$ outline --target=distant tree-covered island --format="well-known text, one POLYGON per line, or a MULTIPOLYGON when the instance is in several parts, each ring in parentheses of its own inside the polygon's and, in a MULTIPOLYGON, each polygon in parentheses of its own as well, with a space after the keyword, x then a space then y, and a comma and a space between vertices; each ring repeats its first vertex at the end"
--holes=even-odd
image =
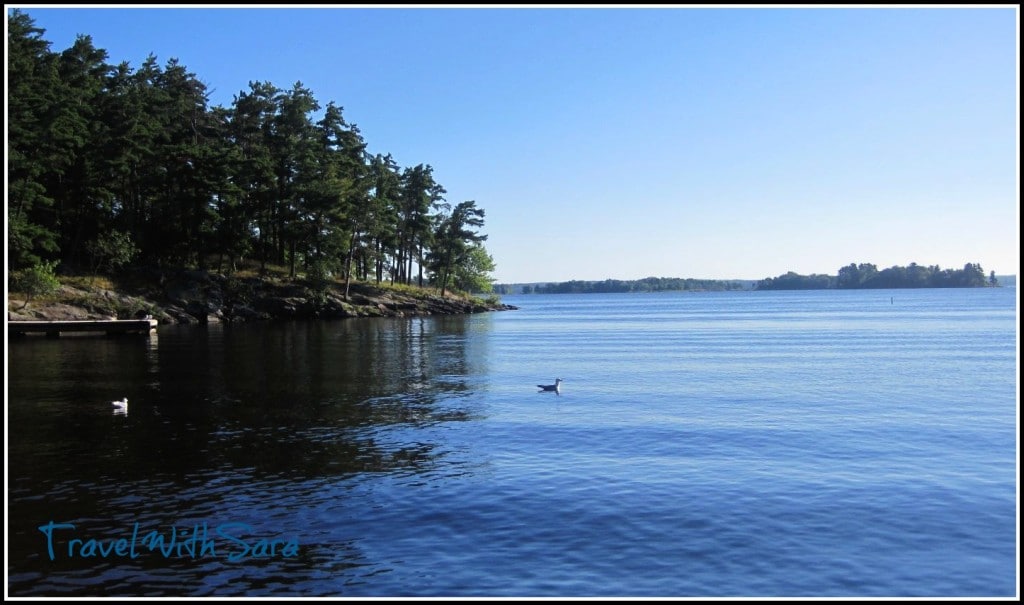
POLYGON ((627 280, 609 279, 598 281, 571 280, 563 282, 523 284, 494 284, 494 292, 498 294, 548 294, 611 293, 683 291, 718 291, 750 289, 752 282, 740 280, 716 280, 684 278, 648 277, 637 280, 627 280))
POLYGON ((895 266, 880 270, 874 265, 866 263, 852 264, 841 268, 835 276, 818 274, 802 275, 791 272, 772 278, 766 278, 756 283, 755 290, 861 289, 951 288, 998 286, 999 283, 993 271, 987 278, 980 264, 968 263, 961 269, 942 269, 938 266, 925 266, 912 263, 908 266, 895 266))
POLYGON ((872 264, 851 264, 840 269, 836 276, 820 274, 801 275, 791 271, 777 277, 758 280, 718 280, 683 278, 650 277, 637 280, 608 279, 601 281, 572 280, 563 282, 541 283, 494 284, 494 292, 498 294, 559 294, 694 291, 853 289, 994 287, 1000 285, 993 271, 987 278, 980 264, 968 263, 961 270, 943 269, 937 266, 924 266, 913 263, 906 267, 896 266, 881 270, 872 264))

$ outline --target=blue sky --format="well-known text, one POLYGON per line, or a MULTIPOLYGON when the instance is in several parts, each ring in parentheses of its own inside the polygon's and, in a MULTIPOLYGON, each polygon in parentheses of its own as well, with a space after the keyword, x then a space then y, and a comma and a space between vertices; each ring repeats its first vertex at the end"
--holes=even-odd
POLYGON ((999 274, 1017 274, 1019 263, 1019 171, 1018 7, 772 7, 529 8, 516 6, 367 8, 315 5, 304 8, 70 8, 9 4, 27 11, 57 53, 71 46, 77 34, 88 34, 111 62, 139 67, 150 53, 163 65, 174 57, 212 89, 211 105, 226 105, 252 81, 268 81, 283 89, 300 80, 322 104, 334 100, 360 129, 372 153, 391 153, 402 168, 429 163, 452 204, 474 199, 483 210, 497 282, 634 279, 650 276, 756 280, 789 272, 833 274, 852 262, 887 267, 915 263, 956 269, 971 261, 999 274))

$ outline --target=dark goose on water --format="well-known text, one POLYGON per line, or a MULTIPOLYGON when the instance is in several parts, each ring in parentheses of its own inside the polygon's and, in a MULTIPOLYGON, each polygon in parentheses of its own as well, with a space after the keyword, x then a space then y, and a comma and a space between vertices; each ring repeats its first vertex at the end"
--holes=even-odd
POLYGON ((564 381, 560 378, 556 378, 555 384, 549 385, 536 385, 543 391, 547 391, 560 392, 560 383, 564 381))

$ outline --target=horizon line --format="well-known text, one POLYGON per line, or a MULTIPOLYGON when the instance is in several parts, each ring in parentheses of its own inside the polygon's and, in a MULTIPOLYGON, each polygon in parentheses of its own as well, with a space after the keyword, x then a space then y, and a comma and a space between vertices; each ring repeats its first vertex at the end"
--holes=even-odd
MULTIPOLYGON (((522 285, 549 284, 573 282, 585 282, 594 283, 608 281, 616 281, 629 282, 642 281, 646 279, 672 279, 720 282, 731 282, 746 281, 755 282, 770 278, 759 278, 755 279, 745 278, 705 278, 683 277, 659 276, 647 276, 640 278, 620 278, 586 279, 575 278, 562 280, 509 281, 502 281, 498 280, 492 281, 493 285, 522 285)), ((996 278, 1016 277, 1016 273, 1006 274, 1000 274, 996 273, 996 278)), ((815 275, 826 275, 831 276, 834 274, 824 274, 811 273, 807 274, 797 274, 806 276, 815 275)))

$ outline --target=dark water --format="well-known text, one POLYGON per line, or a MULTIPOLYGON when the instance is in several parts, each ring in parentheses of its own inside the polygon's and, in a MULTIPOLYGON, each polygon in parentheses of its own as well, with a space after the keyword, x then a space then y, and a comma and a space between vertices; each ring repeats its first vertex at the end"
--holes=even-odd
POLYGON ((12 596, 1015 596, 1017 589, 1017 354, 1015 289, 995 289, 843 292, 705 293, 504 297, 521 310, 470 316, 161 328, 153 338, 30 338, 8 344, 8 595, 12 596), (561 394, 536 392, 558 376, 565 380, 561 394), (111 400, 128 397, 128 414, 114 413, 111 400))

